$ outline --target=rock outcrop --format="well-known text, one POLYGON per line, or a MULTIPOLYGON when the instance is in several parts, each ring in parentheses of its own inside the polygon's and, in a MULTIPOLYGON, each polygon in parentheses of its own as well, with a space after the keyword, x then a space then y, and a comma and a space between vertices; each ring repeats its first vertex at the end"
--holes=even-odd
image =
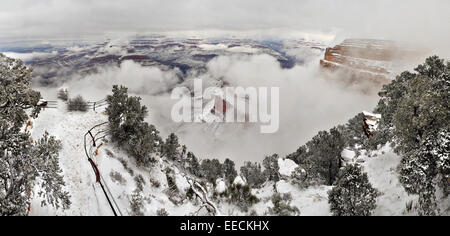
POLYGON ((428 50, 411 47, 406 46, 394 41, 366 39, 347 39, 340 44, 326 49, 324 59, 320 61, 320 66, 333 70, 340 70, 346 72, 359 79, 371 80, 378 84, 385 84, 395 77, 397 71, 396 68, 401 68, 418 60, 426 56, 428 50))

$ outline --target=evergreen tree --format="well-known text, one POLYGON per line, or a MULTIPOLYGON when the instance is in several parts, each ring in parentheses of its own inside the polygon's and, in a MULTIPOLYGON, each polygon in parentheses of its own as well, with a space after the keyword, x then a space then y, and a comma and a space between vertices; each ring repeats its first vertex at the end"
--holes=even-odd
POLYGON ((129 147, 129 151, 136 159, 138 164, 148 167, 152 163, 156 160, 150 155, 159 151, 159 147, 162 142, 161 137, 160 139, 159 133, 153 125, 149 125, 144 122, 138 130, 137 133, 132 134, 130 140, 128 141, 129 147))
POLYGON ((237 172, 235 168, 235 163, 231 160, 227 158, 222 165, 222 170, 223 174, 222 174, 224 178, 228 184, 232 184, 234 180, 237 176, 237 172))
POLYGON ((201 177, 200 163, 199 162, 197 158, 192 152, 188 152, 184 162, 184 166, 187 171, 197 177, 201 177))
POLYGON ((32 141, 29 133, 25 133, 20 130, 28 118, 27 110, 31 109, 30 115, 34 118, 38 116, 40 108, 36 106, 40 98, 39 92, 31 90, 31 70, 24 66, 22 62, 18 60, 7 58, 0 54, 0 82, 2 89, 0 89, 0 208, 0 215, 26 215, 31 200, 29 195, 36 185, 40 186, 38 194, 42 199, 43 206, 49 204, 57 208, 61 207, 67 209, 70 205, 69 194, 62 190, 64 183, 59 164, 58 155, 62 144, 46 132, 43 137, 34 142, 32 141))
POLYGON ((266 180, 266 179, 261 169, 261 165, 259 163, 245 162, 243 166, 239 169, 241 174, 245 179, 248 185, 252 188, 259 188, 266 180))
POLYGON ((344 148, 345 143, 340 133, 337 128, 333 128, 328 132, 324 131, 320 131, 312 140, 307 143, 308 151, 310 153, 309 158, 312 163, 312 168, 310 171, 319 176, 324 180, 327 185, 332 185, 338 173, 341 166, 341 154, 344 148))
MULTIPOLYGON (((404 85, 404 94, 394 102, 398 105, 393 113, 392 118, 396 143, 395 151, 402 156, 400 167, 400 181, 408 193, 419 194, 419 215, 439 215, 435 196, 436 188, 441 187, 447 194, 449 183, 448 178, 450 171, 449 167, 448 144, 450 126, 448 122, 450 118, 450 63, 445 64, 443 60, 434 56, 427 59, 424 64, 417 66, 415 74, 409 73, 408 78, 404 85)), ((404 80, 401 75, 397 80, 404 80)))
POLYGON ((15 129, 19 129, 29 118, 26 110, 31 110, 30 114, 32 118, 37 118, 41 108, 37 105, 41 97, 39 92, 32 90, 31 85, 31 75, 32 69, 25 66, 22 61, 6 57, 0 53, 0 118, 11 124, 15 129))
POLYGON ((229 198, 228 202, 234 204, 239 207, 242 211, 247 212, 249 208, 250 207, 258 202, 259 200, 257 197, 252 194, 250 186, 246 185, 243 186, 239 184, 233 184, 227 188, 226 193, 229 197, 229 198))
POLYGON ((333 215, 338 216, 370 216, 372 212, 376 207, 377 190, 373 188, 369 181, 366 173, 363 173, 359 167, 355 165, 349 165, 340 171, 333 189, 328 193, 329 199, 330 209, 333 215))
POLYGON ((202 160, 200 170, 201 168, 202 177, 206 179, 212 183, 215 183, 218 178, 222 177, 223 172, 222 169, 222 165, 219 160, 215 159, 204 159, 206 160, 202 160))
POLYGON ((272 181, 276 182, 279 181, 280 177, 279 171, 278 160, 279 158, 277 154, 273 154, 272 156, 267 156, 263 161, 264 172, 263 172, 266 177, 268 181, 272 181))
POLYGON ((113 94, 108 96, 107 97, 108 106, 106 110, 113 138, 121 144, 127 143, 131 136, 139 132, 139 130, 142 126, 144 120, 148 113, 147 106, 142 106, 140 102, 141 98, 137 97, 128 96, 128 90, 126 87, 114 85, 112 90, 113 94))
POLYGON ((171 133, 168 137, 164 143, 162 147, 162 156, 166 157, 169 160, 175 161, 176 160, 180 160, 181 154, 180 145, 178 141, 178 137, 173 133, 171 133))

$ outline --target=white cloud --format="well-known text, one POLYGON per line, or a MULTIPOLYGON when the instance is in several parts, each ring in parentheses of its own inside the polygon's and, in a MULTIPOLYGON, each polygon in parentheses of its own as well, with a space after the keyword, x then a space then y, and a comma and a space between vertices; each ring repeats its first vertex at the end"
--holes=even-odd
POLYGON ((0 38, 28 38, 32 37, 49 38, 61 37, 66 38, 74 38, 110 35, 137 34, 160 31, 206 32, 232 31, 236 34, 252 32, 252 35, 291 36, 296 32, 321 32, 331 36, 338 33, 339 37, 363 37, 410 40, 438 47, 446 48, 450 37, 449 25, 450 19, 448 12, 450 0, 395 0, 284 0, 277 1, 267 0, 185 0, 181 1, 175 0, 97 0, 93 1, 85 0, 6 0, 1 2, 0 13, 0 38))

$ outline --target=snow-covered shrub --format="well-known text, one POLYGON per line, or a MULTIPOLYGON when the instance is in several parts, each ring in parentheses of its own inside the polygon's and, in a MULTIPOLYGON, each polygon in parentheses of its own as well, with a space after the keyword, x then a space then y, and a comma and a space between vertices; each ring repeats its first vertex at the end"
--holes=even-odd
POLYGON ((166 209, 162 208, 160 209, 158 209, 156 213, 157 216, 169 216, 168 211, 167 213, 166 209))
POLYGON ((80 111, 84 112, 87 111, 88 107, 88 105, 86 101, 85 101, 83 97, 79 96, 76 97, 72 99, 69 99, 67 103, 67 107, 68 111, 80 111))
POLYGON ((274 206, 269 208, 268 212, 270 215, 281 216, 296 216, 300 215, 300 212, 298 208, 294 206, 291 206, 292 197, 291 194, 287 193, 288 194, 282 194, 276 193, 272 196, 271 200, 273 205, 274 206))
POLYGON ((152 186, 152 187, 157 188, 159 188, 161 185, 159 181, 153 178, 150 178, 150 182, 152 186))
POLYGON ((239 207, 242 211, 247 212, 250 207, 254 204, 255 204, 260 201, 257 197, 252 194, 250 186, 246 185, 236 184, 231 184, 233 185, 229 186, 225 194, 228 198, 228 202, 233 204, 239 207))
POLYGON ((145 184, 145 181, 142 175, 140 174, 136 176, 135 175, 134 180, 136 184, 136 186, 139 191, 143 191, 143 188, 145 184))
POLYGON ((116 171, 112 171, 111 173, 110 171, 110 176, 113 181, 116 182, 117 182, 122 185, 125 185, 127 181, 126 182, 126 178, 125 180, 120 173, 116 171))
POLYGON ((291 177, 291 183, 298 186, 300 188, 305 188, 309 186, 310 186, 310 182, 307 181, 308 178, 307 173, 302 167, 298 167, 292 172, 291 177))
POLYGON ((144 207, 144 200, 140 193, 140 191, 136 190, 132 194, 130 202, 131 215, 134 216, 142 216, 145 214, 142 212, 142 208, 144 207))
POLYGON ((334 186, 328 193, 329 197, 330 210, 334 216, 370 216, 372 212, 376 207, 377 190, 373 188, 368 179, 367 174, 362 172, 360 167, 356 165, 348 165, 340 171, 334 186))
POLYGON ((132 169, 128 166, 128 162, 124 159, 122 158, 118 158, 119 161, 127 172, 132 176, 134 176, 134 170, 132 169))
POLYGON ((185 199, 184 198, 180 192, 176 182, 175 171, 170 168, 166 168, 165 170, 167 183, 168 187, 166 190, 166 193, 170 201, 177 205, 183 201, 185 199))

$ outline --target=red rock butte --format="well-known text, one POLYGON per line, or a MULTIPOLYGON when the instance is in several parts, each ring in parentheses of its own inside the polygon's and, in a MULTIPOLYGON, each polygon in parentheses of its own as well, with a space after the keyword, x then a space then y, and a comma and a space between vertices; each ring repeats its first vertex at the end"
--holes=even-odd
POLYGON ((335 71, 340 70, 348 73, 358 78, 368 79, 378 84, 385 84, 390 82, 395 76, 395 68, 399 68, 409 64, 411 65, 417 61, 427 56, 429 50, 406 45, 399 42, 386 40, 364 39, 345 39, 342 43, 331 48, 326 48, 324 59, 320 61, 321 67, 335 71))

